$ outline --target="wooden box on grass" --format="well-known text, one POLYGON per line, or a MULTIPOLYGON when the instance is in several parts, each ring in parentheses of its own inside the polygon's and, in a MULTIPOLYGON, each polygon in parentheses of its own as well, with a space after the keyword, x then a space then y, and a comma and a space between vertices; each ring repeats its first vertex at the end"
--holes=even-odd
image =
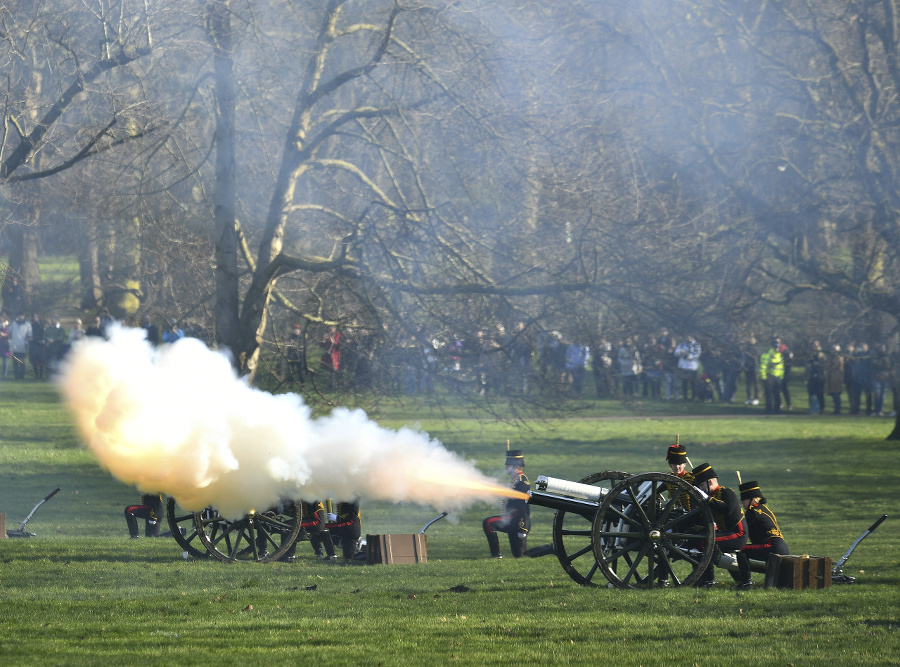
POLYGON ((808 588, 817 589, 827 588, 831 586, 832 559, 825 557, 817 557, 793 555, 784 555, 770 554, 766 563, 765 582, 765 588, 776 587, 797 590, 808 588))
POLYGON ((427 535, 421 534, 366 535, 367 564, 427 563, 427 535))

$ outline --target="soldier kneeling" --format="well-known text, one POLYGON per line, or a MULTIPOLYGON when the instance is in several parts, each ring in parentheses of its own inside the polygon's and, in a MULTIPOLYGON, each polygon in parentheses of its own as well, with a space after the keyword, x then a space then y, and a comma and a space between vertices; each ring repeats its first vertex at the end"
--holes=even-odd
MULTIPOLYGON (((483 529, 488 541, 491 558, 501 558, 499 543, 497 532, 504 532, 508 534, 510 546, 513 557, 518 558, 524 555, 527 548, 526 538, 531 526, 530 521, 530 507, 525 499, 510 498, 505 501, 502 514, 484 519, 483 524, 483 529)), ((510 477, 512 489, 523 493, 528 493, 530 485, 528 480, 524 473, 524 457, 521 450, 509 450, 506 456, 506 470, 510 477)))

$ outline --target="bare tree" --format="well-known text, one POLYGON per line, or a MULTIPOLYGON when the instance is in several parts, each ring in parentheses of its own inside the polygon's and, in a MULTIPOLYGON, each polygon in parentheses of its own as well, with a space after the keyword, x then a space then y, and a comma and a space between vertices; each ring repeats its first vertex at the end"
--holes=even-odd
POLYGON ((117 71, 130 69, 151 52, 152 42, 147 6, 142 0, 121 2, 100 0, 92 3, 74 2, 7 2, 0 9, 0 30, 3 35, 0 58, 4 62, 5 82, 3 93, 4 122, 0 142, 0 184, 7 237, 10 242, 10 269, 24 276, 30 289, 41 279, 37 270, 37 236, 35 230, 41 216, 42 205, 53 196, 41 183, 85 163, 89 158, 145 136, 155 128, 152 124, 136 125, 134 109, 119 107, 108 86, 114 81, 117 71))

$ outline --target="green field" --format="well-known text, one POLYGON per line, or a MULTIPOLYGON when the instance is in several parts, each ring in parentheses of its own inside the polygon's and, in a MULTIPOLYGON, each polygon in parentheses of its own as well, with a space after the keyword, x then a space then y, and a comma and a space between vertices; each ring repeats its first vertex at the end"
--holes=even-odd
MULTIPOLYGON (((644 591, 578 587, 553 558, 489 560, 480 520, 497 509, 484 504, 428 528, 428 564, 383 566, 317 562, 308 544, 300 544, 296 564, 231 564, 182 558, 181 549, 171 539, 129 540, 121 510, 138 495, 103 472, 80 445, 49 384, 0 382, 0 509, 14 529, 39 499, 59 485, 63 490, 37 512, 27 526, 37 537, 0 542, 0 659, 4 665, 63 665, 282 664, 307 659, 318 665, 501 664, 716 665, 726 663, 789 665, 900 664, 900 554, 897 534, 900 449, 884 439, 894 420, 841 417, 718 415, 706 406, 684 406, 706 412, 695 417, 655 417, 602 404, 603 420, 589 407, 566 418, 517 423, 480 420, 461 409, 436 415, 411 400, 400 406, 381 404, 378 421, 389 428, 413 422, 499 479, 506 439, 526 451, 528 473, 576 479, 600 470, 663 471, 665 447, 679 434, 694 463, 712 462, 726 485, 738 486, 734 471, 760 482, 794 552, 837 558, 883 512, 891 517, 857 549, 845 569, 858 583, 818 591, 752 590, 738 594, 726 573, 712 591, 678 588, 644 591)), ((417 532, 440 509, 375 502, 363 506, 364 531, 375 533, 417 532)), ((529 547, 550 542, 551 510, 534 508, 529 547)))

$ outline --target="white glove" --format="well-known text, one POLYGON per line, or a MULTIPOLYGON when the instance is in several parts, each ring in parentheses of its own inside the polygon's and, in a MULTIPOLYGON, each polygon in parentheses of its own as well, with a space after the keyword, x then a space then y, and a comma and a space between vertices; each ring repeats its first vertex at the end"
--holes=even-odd
POLYGON ((335 514, 331 513, 327 513, 327 518, 328 522, 333 523, 337 521, 337 517, 335 514))
POLYGON ((517 537, 520 539, 525 539, 527 535, 527 533, 522 531, 520 531, 517 533, 517 537))
POLYGON ((709 497, 708 494, 699 488, 695 486, 695 490, 699 493, 704 500, 708 500, 709 497))

